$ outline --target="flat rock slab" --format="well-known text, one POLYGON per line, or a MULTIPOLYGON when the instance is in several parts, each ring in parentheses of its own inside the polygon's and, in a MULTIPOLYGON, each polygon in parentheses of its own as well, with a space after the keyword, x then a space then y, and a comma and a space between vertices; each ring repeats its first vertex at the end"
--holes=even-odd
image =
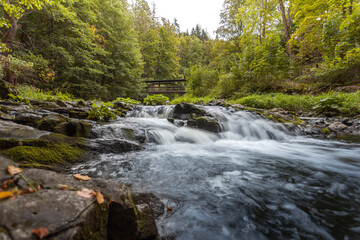
POLYGON ((7 229, 9 235, 14 239, 22 240, 31 239, 37 239, 32 233, 33 229, 44 227, 48 228, 49 232, 52 233, 58 232, 62 230, 67 226, 71 227, 77 223, 82 222, 88 213, 92 208, 93 199, 84 198, 77 195, 75 191, 47 190, 42 190, 38 192, 41 194, 42 198, 37 194, 25 194, 13 200, 3 201, 0 205, 0 220, 1 226, 7 229))
POLYGON ((44 135, 49 134, 49 132, 43 131, 38 130, 32 127, 23 125, 8 121, 0 120, 0 138, 5 139, 17 139, 21 140, 30 139, 36 139, 44 135))

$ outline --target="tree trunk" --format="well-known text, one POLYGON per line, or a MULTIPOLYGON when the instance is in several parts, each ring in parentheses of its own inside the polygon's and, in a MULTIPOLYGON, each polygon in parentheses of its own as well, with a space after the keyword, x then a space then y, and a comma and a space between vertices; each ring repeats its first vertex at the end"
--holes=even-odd
MULTIPOLYGON (((17 24, 18 20, 12 15, 7 15, 9 14, 5 13, 6 17, 9 19, 11 26, 4 36, 2 40, 3 44, 4 42, 6 46, 6 48, 10 49, 13 47, 13 43, 15 38, 18 26, 17 24)), ((13 73, 10 69, 10 63, 8 59, 5 59, 5 62, 3 66, 4 78, 4 80, 8 82, 13 85, 17 84, 16 83, 15 77, 13 73)), ((4 50, 3 55, 8 58, 8 51, 4 50)), ((10 0, 5 0, 6 4, 10 4, 10 0)))
POLYGON ((279 4, 281 12, 283 24, 284 26, 285 34, 287 49, 289 55, 291 60, 293 59, 293 54, 292 50, 289 46, 290 34, 290 15, 288 20, 286 17, 286 13, 283 1, 281 0, 279 0, 279 4))
POLYGON ((351 0, 350 3, 351 3, 349 9, 349 14, 351 15, 353 11, 353 0, 351 0))
POLYGON ((262 10, 263 14, 262 27, 262 36, 264 40, 266 36, 266 18, 267 4, 267 0, 262 0, 262 10))

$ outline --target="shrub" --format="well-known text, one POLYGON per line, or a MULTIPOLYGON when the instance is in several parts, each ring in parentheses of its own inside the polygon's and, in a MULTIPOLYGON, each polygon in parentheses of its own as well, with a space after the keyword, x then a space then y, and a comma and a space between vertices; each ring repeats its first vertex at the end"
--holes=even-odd
POLYGON ((21 103, 26 103, 24 104, 30 105, 30 101, 29 100, 24 98, 20 96, 16 96, 10 93, 9 95, 8 93, 9 100, 21 103))
POLYGON ((74 96, 68 93, 64 93, 57 91, 43 91, 40 89, 26 85, 21 85, 23 86, 18 86, 16 87, 19 94, 17 94, 21 96, 24 98, 41 101, 54 101, 58 100, 63 101, 71 101, 71 100, 75 101, 79 101, 81 99, 75 99, 74 96))
POLYGON ((95 102, 92 106, 92 109, 88 111, 89 115, 88 119, 98 121, 108 121, 116 118, 117 115, 111 110, 112 104, 107 102, 108 103, 104 102, 105 103, 101 103, 99 107, 95 102))
POLYGON ((121 97, 117 98, 114 102, 122 102, 133 105, 140 105, 141 103, 142 102, 129 98, 119 98, 121 97))
POLYGON ((157 95, 150 95, 146 97, 143 101, 144 105, 162 105, 166 104, 167 101, 169 101, 169 98, 163 95, 159 94, 157 95))

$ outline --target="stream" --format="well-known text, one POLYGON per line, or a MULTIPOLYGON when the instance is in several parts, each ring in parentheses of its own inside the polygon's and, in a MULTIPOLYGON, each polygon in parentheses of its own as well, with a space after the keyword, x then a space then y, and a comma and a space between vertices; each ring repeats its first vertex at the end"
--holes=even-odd
POLYGON ((139 106, 124 118, 107 125, 98 126, 96 131, 106 133, 101 137, 105 139, 123 138, 125 129, 132 129, 137 134, 143 134, 146 138, 143 151, 118 154, 102 154, 99 158, 76 167, 74 171, 91 176, 114 180, 130 186, 134 192, 148 192, 156 194, 166 206, 173 208, 156 221, 161 236, 172 236, 180 240, 202 239, 206 240, 220 239, 360 239, 360 145, 333 141, 315 139, 290 133, 283 125, 269 121, 249 112, 232 110, 219 107, 201 107, 221 122, 222 132, 218 134, 184 126, 185 121, 175 120, 174 125, 166 119, 172 116, 173 106, 139 106))

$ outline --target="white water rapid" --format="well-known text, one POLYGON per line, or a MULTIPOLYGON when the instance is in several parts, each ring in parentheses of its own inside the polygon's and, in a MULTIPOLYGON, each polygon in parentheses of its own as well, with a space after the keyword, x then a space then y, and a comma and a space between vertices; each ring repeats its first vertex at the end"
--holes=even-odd
POLYGON ((331 141, 320 140, 289 134, 283 125, 274 123, 248 112, 228 110, 221 107, 202 107, 222 123, 222 132, 218 134, 184 126, 185 121, 175 120, 174 124, 166 120, 173 115, 173 106, 159 106, 157 107, 139 107, 128 114, 127 118, 107 125, 99 126, 97 130, 105 139, 122 138, 127 130, 132 128, 136 136, 143 134, 146 138, 143 151, 120 154, 103 154, 100 158, 77 167, 75 171, 92 176, 115 180, 129 185, 134 192, 151 192, 158 196, 168 206, 172 207, 173 211, 165 213, 157 222, 161 236, 172 236, 180 240, 202 239, 206 240, 243 239, 360 239, 360 145, 331 141))

